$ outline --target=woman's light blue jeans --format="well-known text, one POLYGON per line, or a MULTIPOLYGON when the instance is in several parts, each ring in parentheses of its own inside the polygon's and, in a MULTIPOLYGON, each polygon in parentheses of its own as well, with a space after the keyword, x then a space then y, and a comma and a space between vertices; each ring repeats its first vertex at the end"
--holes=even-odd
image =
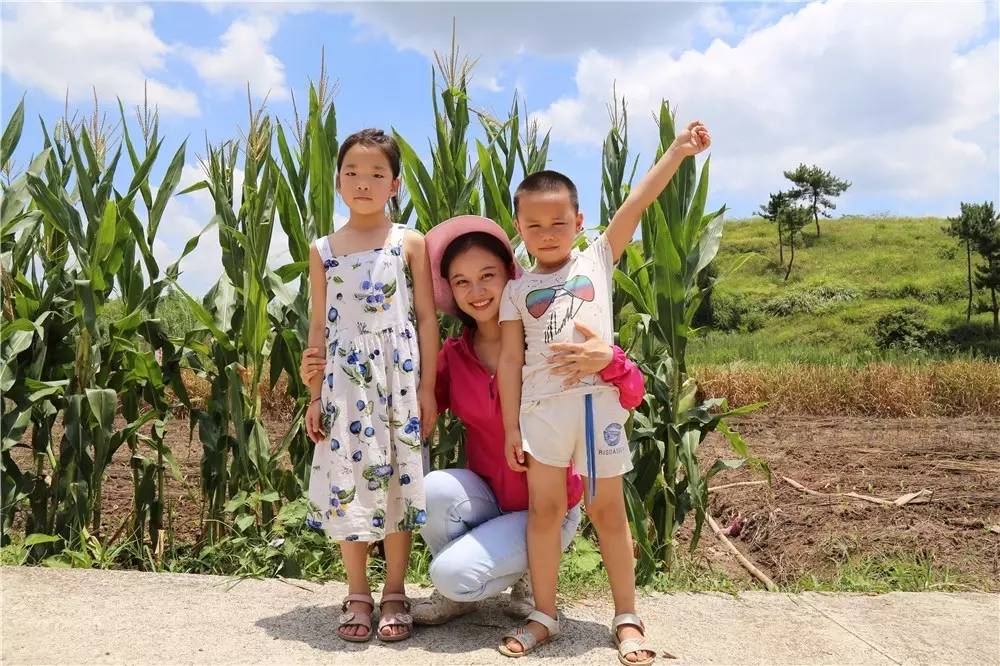
MULTIPOLYGON (((472 602, 498 595, 521 578, 528 568, 527 547, 527 511, 502 513, 491 489, 483 479, 469 469, 447 469, 430 472, 424 479, 427 521, 420 531, 432 554, 430 577, 436 588, 442 595, 456 601, 472 602)), ((568 511, 562 525, 561 540, 563 551, 571 543, 580 522, 580 509, 577 505, 568 511)))

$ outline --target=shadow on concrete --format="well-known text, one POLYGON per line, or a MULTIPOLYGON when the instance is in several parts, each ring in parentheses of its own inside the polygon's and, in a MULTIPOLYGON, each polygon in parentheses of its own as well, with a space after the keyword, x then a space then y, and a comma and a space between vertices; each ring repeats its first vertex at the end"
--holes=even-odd
MULTIPOLYGON (((413 639, 394 643, 386 643, 374 638, 368 643, 353 643, 341 640, 336 634, 337 620, 340 610, 338 605, 303 606, 279 615, 260 619, 255 624, 274 639, 302 642, 317 650, 344 653, 360 653, 377 645, 381 649, 425 651, 430 653, 457 654, 476 652, 484 649, 495 651, 503 634, 517 626, 517 622, 503 615, 498 605, 485 605, 479 610, 439 626, 415 626, 413 639)), ((562 658, 586 654, 597 648, 609 648, 608 627, 595 622, 570 618, 564 621, 560 639, 537 649, 531 656, 544 657, 549 656, 562 658)), ((377 629, 377 615, 374 623, 377 629)))

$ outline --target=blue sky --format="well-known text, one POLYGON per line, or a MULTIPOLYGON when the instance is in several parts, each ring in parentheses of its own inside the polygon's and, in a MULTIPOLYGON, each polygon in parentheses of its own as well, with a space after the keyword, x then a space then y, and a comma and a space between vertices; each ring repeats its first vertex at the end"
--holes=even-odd
MULTIPOLYGON (((837 213, 941 215, 956 213, 959 201, 1000 199, 997 2, 831 3, 301 3, 4 4, 1 10, 0 107, 5 121, 24 93, 29 120, 16 159, 22 167, 39 146, 38 115, 51 124, 61 114, 68 89, 71 108, 90 109, 91 85, 113 119, 117 96, 130 107, 141 101, 144 80, 158 106, 169 152, 189 136, 185 183, 200 178, 196 155, 204 152, 204 143, 236 136, 246 121, 246 82, 257 100, 269 91, 268 109, 281 120, 292 120, 291 89, 301 103, 307 82, 318 75, 320 48, 325 46, 328 72, 340 87, 336 100, 340 136, 365 126, 395 127, 419 149, 431 132, 430 73, 434 51, 448 50, 454 16, 462 50, 479 59, 471 91, 474 107, 503 116, 515 89, 527 100, 528 112, 553 134, 549 166, 567 173, 579 184, 584 215, 595 223, 599 204, 600 144, 608 125, 606 108, 613 86, 629 100, 631 145, 647 167, 656 142, 651 114, 663 97, 678 105, 680 122, 700 117, 713 131, 711 205, 728 204, 733 216, 748 216, 773 191, 786 186, 781 171, 802 162, 817 163, 854 183, 838 204, 837 213)), ((209 219, 210 203, 198 192, 172 201, 157 252, 168 260, 209 219)), ((208 241, 185 265, 184 284, 200 292, 218 275, 217 244, 208 241)))

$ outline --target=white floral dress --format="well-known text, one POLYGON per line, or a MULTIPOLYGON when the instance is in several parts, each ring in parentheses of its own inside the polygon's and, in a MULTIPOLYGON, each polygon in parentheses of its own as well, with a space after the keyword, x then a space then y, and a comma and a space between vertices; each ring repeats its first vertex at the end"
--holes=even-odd
POLYGON ((336 256, 326 236, 315 241, 324 264, 326 279, 326 365, 321 400, 324 439, 315 446, 308 492, 311 508, 306 520, 311 527, 322 528, 333 541, 379 541, 388 532, 417 530, 426 520, 423 480, 423 456, 417 395, 419 360, 411 277, 403 252, 404 226, 394 225, 383 248, 336 256))

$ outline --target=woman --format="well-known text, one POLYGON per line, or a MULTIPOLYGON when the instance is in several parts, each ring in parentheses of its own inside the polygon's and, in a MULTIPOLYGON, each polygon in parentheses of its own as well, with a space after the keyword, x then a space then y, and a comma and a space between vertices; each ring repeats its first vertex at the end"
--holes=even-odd
MULTIPOLYGON (((497 595, 513 585, 509 613, 525 617, 534 606, 528 589, 526 528, 528 499, 526 474, 511 471, 504 458, 504 435, 499 397, 494 378, 500 347, 499 304, 506 282, 521 273, 508 239, 498 224, 486 218, 468 215, 449 219, 428 232, 425 241, 431 265, 436 308, 458 317, 464 323, 462 334, 445 342, 438 356, 436 391, 439 412, 448 409, 465 425, 467 469, 449 469, 430 472, 425 478, 427 521, 420 532, 433 554, 429 573, 436 589, 431 597, 415 604, 411 612, 416 623, 440 624, 474 609, 477 601, 497 595)), ((642 375, 619 347, 610 347, 590 331, 578 325, 584 343, 551 345, 551 361, 568 386, 595 372, 619 388, 621 405, 631 410, 640 403, 644 394, 642 375)), ((567 548, 578 528, 583 482, 572 466, 567 471, 567 511, 562 528, 562 547, 567 548)), ((322 370, 324 361, 316 349, 307 349, 302 362, 303 380, 322 370)))

